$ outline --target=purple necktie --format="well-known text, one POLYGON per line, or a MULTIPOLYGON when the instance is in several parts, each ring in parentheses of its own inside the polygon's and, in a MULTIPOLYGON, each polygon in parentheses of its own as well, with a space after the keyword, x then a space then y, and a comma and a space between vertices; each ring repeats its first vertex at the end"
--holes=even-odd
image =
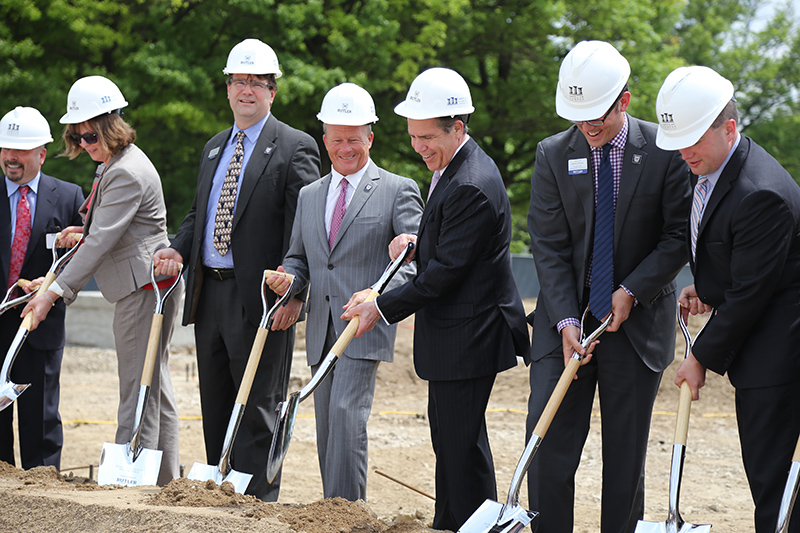
POLYGON ((436 170, 433 175, 431 183, 429 190, 428 199, 429 200, 432 194, 435 187, 439 181, 441 176, 440 170, 436 170))
POLYGON ((334 243, 339 229, 347 208, 346 201, 348 182, 346 179, 342 178, 340 183, 341 187, 341 191, 336 203, 331 221, 329 237, 329 248, 332 249, 334 243))

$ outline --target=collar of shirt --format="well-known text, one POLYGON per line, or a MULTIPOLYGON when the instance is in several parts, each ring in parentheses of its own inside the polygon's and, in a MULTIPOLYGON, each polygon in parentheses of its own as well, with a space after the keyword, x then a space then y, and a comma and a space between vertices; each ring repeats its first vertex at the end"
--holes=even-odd
POLYGON ((341 180, 346 179, 349 185, 346 196, 346 204, 348 207, 362 178, 371 162, 369 158, 367 162, 358 172, 347 176, 344 176, 331 168, 331 178, 328 189, 326 199, 325 220, 326 234, 330 232, 330 225, 336 203, 340 194, 341 180))
POLYGON ((705 198, 703 208, 707 205, 710 196, 723 171, 739 144, 741 139, 741 134, 737 132, 737 138, 725 159, 718 169, 706 176, 708 178, 705 198))
MULTIPOLYGON (((11 181, 6 177, 4 175, 7 190, 7 194, 9 198, 17 192, 22 185, 20 185, 11 181)), ((34 194, 38 194, 38 186, 40 181, 41 173, 40 171, 33 179, 24 185, 28 186, 34 194)))
MULTIPOLYGON (((271 113, 268 113, 262 120, 243 130, 241 129, 234 123, 232 133, 229 139, 229 144, 235 147, 236 141, 236 137, 239 131, 243 131, 245 134, 245 142, 252 146, 256 144, 263 128, 271 113)), ((249 150, 245 149, 245 153, 249 150)))
POLYGON ((470 138, 469 134, 465 134, 464 138, 461 144, 458 146, 448 164, 443 167, 439 172, 440 172, 440 176, 443 176, 450 162, 454 159, 456 155, 469 140, 470 138))
MULTIPOLYGON (((614 190, 614 201, 615 203, 619 191, 624 153, 626 143, 629 129, 628 117, 625 113, 623 126, 619 132, 608 142, 613 146, 609 153, 609 159, 612 167, 614 190)), ((593 163, 593 175, 595 182, 595 203, 596 201, 598 172, 602 156, 602 147, 591 147, 591 152, 593 163)))
MULTIPOLYGON (((6 176, 5 179, 11 218, 10 224, 11 232, 11 243, 13 241, 16 225, 16 215, 17 207, 20 197, 19 188, 22 186, 10 181, 6 176)), ((40 171, 32 180, 25 184, 31 189, 27 196, 30 212, 32 226, 35 217, 38 189, 41 175, 40 171)))

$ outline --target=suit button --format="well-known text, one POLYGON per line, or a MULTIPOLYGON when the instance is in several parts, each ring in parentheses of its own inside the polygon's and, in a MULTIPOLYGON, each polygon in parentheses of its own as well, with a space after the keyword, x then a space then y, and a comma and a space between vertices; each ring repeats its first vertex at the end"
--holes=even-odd
POLYGON ((329 302, 330 300, 329 295, 326 295, 325 298, 326 302, 329 302))
POLYGON ((334 265, 330 264, 327 265, 328 270, 332 270, 334 269, 334 265))

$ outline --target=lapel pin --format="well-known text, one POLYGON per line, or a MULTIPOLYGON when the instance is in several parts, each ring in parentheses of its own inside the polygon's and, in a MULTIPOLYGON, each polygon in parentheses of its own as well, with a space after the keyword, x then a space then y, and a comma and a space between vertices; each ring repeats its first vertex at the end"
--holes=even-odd
POLYGON ((209 153, 208 158, 209 160, 213 159, 217 156, 220 151, 220 147, 214 147, 209 153))
POLYGON ((634 164, 640 164, 642 160, 642 158, 641 154, 634 154, 632 160, 634 164))
POLYGON ((273 147, 271 146, 269 146, 265 148, 264 153, 268 155, 272 153, 273 147))
POLYGON ((372 184, 366 184, 364 188, 365 191, 367 192, 371 191, 372 187, 372 184))

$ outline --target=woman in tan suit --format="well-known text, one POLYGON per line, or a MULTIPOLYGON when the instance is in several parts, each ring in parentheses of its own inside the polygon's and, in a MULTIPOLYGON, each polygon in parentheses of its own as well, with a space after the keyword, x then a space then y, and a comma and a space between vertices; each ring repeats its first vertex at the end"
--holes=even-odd
MULTIPOLYGON (((63 155, 73 159, 83 152, 99 163, 90 195, 81 208, 85 226, 68 228, 61 234, 84 233, 83 244, 46 293, 33 299, 22 313, 34 310, 34 328, 45 317, 57 298, 62 296, 69 305, 93 276, 103 296, 115 306, 113 327, 118 361, 120 397, 116 443, 128 443, 132 436, 136 404, 155 301, 150 281, 153 253, 169 244, 166 228, 166 211, 159 174, 147 157, 134 143, 136 132, 121 116, 121 108, 128 104, 114 82, 100 76, 90 76, 77 80, 70 90, 67 101, 67 112, 59 121, 66 125, 63 135, 66 146, 63 155)), ((163 328, 150 394, 141 440, 142 447, 163 450, 158 485, 164 485, 179 475, 178 446, 178 418, 168 366, 168 348, 183 286, 165 302, 163 328)))

